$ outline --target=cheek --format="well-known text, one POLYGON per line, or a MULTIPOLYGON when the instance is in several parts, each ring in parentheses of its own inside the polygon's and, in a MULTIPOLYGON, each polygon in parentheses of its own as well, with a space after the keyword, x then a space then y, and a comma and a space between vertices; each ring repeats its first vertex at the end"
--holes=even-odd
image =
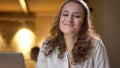
POLYGON ((83 20, 77 20, 76 23, 76 27, 79 32, 83 24, 83 20))
POLYGON ((59 25, 60 29, 63 27, 63 24, 65 20, 66 19, 62 17, 61 16, 59 25))
POLYGON ((65 19, 65 18, 61 16, 60 19, 60 23, 63 23, 65 19))
POLYGON ((60 31, 61 29, 62 31, 62 26, 63 20, 61 17, 59 24, 60 31))
POLYGON ((63 27, 62 23, 64 22, 60 21, 59 26, 59 27, 62 32, 63 27))

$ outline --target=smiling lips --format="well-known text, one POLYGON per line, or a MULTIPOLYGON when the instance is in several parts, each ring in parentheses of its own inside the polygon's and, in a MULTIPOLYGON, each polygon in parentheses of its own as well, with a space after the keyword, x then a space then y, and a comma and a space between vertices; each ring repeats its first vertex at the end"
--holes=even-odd
POLYGON ((71 27, 75 26, 73 25, 75 24, 67 23, 63 25, 71 27))

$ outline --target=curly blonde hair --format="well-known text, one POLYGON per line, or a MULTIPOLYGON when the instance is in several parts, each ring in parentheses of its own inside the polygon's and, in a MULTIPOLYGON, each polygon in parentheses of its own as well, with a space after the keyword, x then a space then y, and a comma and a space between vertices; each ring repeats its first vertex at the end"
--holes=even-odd
POLYGON ((81 7, 82 5, 82 7, 84 11, 85 19, 84 17, 84 22, 82 26, 80 31, 79 32, 78 38, 75 44, 74 45, 74 46, 71 52, 73 58, 73 62, 75 63, 79 63, 85 60, 88 56, 91 51, 93 43, 94 37, 97 36, 97 35, 94 30, 91 23, 90 14, 88 7, 85 2, 78 0, 69 0, 65 2, 61 8, 61 9, 57 17, 56 16, 56 20, 54 24, 53 25, 52 29, 50 31, 51 35, 49 36, 46 44, 47 46, 45 49, 45 51, 48 51, 44 54, 47 56, 51 54, 55 49, 57 46, 59 51, 58 56, 58 58, 63 58, 65 52, 67 48, 66 47, 65 41, 63 35, 63 34, 60 29, 59 25, 60 21, 61 12, 63 8, 67 3, 72 2, 79 4, 81 7))

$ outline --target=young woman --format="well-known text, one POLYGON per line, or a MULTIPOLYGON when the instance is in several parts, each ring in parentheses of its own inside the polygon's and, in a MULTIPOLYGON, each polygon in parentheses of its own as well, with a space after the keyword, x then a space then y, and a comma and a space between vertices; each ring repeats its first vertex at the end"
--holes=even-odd
POLYGON ((57 17, 52 29, 51 30, 51 34, 48 39, 44 42, 39 53, 38 59, 37 61, 36 68, 109 68, 109 64, 107 55, 106 50, 102 41, 97 35, 94 31, 92 25, 91 26, 90 13, 87 4, 82 0, 69 0, 65 2, 61 8, 61 9, 57 17))

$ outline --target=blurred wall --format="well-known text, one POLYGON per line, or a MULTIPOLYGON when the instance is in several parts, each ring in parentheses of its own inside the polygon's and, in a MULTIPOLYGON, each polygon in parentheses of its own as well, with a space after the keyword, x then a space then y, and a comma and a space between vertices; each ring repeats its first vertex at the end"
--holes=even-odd
POLYGON ((95 24, 95 29, 96 27, 97 32, 101 34, 102 38, 107 50, 110 62, 111 68, 120 68, 120 51, 119 53, 120 47, 120 40, 119 42, 120 36, 120 15, 119 11, 120 13, 120 7, 119 9, 120 5, 120 0, 95 0, 93 1, 92 1, 94 9, 93 16, 94 20, 93 20, 95 24))
POLYGON ((41 12, 36 14, 36 25, 35 30, 36 28, 35 32, 36 36, 36 45, 37 45, 41 46, 42 42, 46 39, 49 34, 50 29, 53 23, 54 23, 55 17, 57 14, 58 13, 53 11, 51 12, 47 11, 49 12, 41 12))

